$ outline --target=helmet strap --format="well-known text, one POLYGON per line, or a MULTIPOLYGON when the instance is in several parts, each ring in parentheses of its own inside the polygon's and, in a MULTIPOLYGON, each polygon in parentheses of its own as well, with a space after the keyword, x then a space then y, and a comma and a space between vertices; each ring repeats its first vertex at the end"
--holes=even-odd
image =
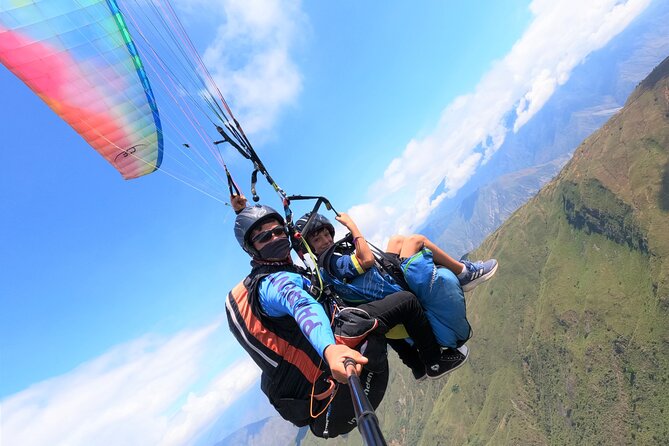
POLYGON ((252 264, 257 265, 292 265, 293 263, 292 259, 289 255, 288 259, 276 261, 271 261, 264 259, 259 258, 254 255, 252 258, 252 264))

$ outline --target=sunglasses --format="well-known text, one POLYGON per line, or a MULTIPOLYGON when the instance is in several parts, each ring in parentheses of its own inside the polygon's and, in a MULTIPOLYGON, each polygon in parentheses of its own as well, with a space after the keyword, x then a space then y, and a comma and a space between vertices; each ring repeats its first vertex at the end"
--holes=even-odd
POLYGON ((268 230, 262 232, 252 238, 252 243, 265 243, 271 240, 274 236, 279 237, 286 236, 285 227, 283 226, 276 226, 268 230))

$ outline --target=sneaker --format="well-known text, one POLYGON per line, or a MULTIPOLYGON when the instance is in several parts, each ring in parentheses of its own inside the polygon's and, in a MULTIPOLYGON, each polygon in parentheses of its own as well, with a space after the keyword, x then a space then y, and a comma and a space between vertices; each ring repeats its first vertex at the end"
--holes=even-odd
POLYGON ((411 371, 414 378, 418 381, 423 381, 426 377, 425 365, 415 345, 410 344, 406 339, 388 339, 388 343, 397 353, 400 359, 411 371))
POLYGON ((427 374, 424 366, 420 368, 413 368, 411 369, 414 379, 419 382, 423 381, 427 378, 427 374))
POLYGON ((457 349, 453 349, 449 348, 442 351, 440 359, 438 363, 426 367, 426 374, 431 379, 437 379, 455 370, 460 367, 466 362, 469 353, 467 347, 464 345, 457 349))
POLYGON ((465 266, 465 270, 458 277, 461 286, 464 292, 470 291, 480 284, 491 278, 496 272, 499 263, 494 259, 491 259, 486 261, 471 262, 467 260, 460 260, 465 266))

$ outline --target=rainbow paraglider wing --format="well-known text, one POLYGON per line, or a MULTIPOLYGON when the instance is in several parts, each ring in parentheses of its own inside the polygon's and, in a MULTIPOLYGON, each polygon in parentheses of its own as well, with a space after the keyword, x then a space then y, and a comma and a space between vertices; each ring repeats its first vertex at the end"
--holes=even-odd
POLYGON ((162 134, 158 112, 151 89, 139 56, 115 0, 0 0, 0 61, 27 85, 128 180, 153 172, 160 166, 162 155, 162 134))

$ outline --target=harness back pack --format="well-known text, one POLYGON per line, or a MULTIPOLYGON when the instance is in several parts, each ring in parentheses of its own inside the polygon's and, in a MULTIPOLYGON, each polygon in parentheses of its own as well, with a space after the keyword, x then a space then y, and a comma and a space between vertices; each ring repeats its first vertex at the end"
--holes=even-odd
MULTIPOLYGON (((292 317, 271 318, 263 313, 259 304, 258 285, 263 278, 276 271, 276 267, 262 266, 253 269, 250 275, 230 292, 226 300, 226 311, 230 329, 238 341, 262 371, 261 388, 277 411, 286 419, 298 426, 304 426, 310 423, 309 408, 309 396, 313 385, 316 395, 330 388, 329 375, 327 368, 316 351, 302 334, 298 325, 292 317), (280 387, 272 384, 278 380, 286 384, 280 387)), ((287 266, 282 266, 281 270, 285 271, 287 266)))
MULTIPOLYGON (((314 434, 321 437, 335 436, 351 431, 355 426, 354 410, 347 391, 338 392, 327 366, 301 331, 295 320, 290 316, 277 318, 268 316, 262 311, 259 300, 259 284, 262 279, 275 272, 287 271, 305 275, 305 271, 293 265, 270 266, 272 265, 256 266, 245 280, 233 288, 226 300, 226 314, 231 331, 237 340, 261 369, 261 388, 271 403, 283 418, 298 426, 309 425, 314 434)), ((336 341, 362 351, 370 360, 361 377, 369 392, 369 398, 374 407, 379 404, 385 392, 388 376, 385 342, 375 334, 371 334, 378 322, 363 311, 340 311, 335 302, 327 298, 322 303, 327 314, 331 316, 336 341)))

